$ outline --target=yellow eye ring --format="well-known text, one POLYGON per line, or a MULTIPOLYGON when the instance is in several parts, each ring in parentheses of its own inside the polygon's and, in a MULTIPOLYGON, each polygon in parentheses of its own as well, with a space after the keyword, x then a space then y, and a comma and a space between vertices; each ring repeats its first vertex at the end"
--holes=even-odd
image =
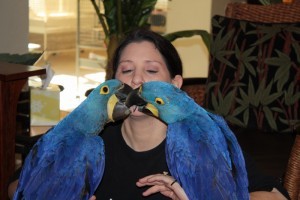
POLYGON ((102 86, 100 90, 100 94, 108 94, 109 92, 109 87, 105 85, 106 86, 102 86))
POLYGON ((155 100, 156 103, 160 105, 164 105, 165 104, 163 100, 163 99, 157 97, 155 100))

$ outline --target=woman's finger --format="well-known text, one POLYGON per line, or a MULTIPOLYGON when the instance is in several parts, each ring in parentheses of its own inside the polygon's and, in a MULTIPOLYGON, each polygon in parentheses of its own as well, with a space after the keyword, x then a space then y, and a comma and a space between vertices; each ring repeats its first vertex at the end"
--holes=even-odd
POLYGON ((164 195, 171 198, 171 199, 186 200, 188 199, 183 189, 172 176, 170 176, 165 173, 163 174, 156 174, 147 176, 140 179, 139 180, 136 184, 140 187, 147 186, 145 185, 151 186, 152 184, 152 187, 151 187, 144 192, 143 195, 147 196, 151 194, 153 194, 159 192, 164 195))

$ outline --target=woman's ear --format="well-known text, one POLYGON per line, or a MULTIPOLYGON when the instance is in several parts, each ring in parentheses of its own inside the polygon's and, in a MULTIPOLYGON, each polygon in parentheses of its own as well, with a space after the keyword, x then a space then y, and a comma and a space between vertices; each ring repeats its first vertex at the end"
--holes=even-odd
POLYGON ((183 79, 181 75, 176 75, 172 80, 172 84, 179 88, 181 88, 181 87, 183 83, 183 79))

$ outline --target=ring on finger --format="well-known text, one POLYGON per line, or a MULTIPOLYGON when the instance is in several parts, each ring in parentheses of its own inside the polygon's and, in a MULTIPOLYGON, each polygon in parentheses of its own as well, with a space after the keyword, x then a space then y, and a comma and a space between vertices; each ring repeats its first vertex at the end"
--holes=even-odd
POLYGON ((178 181, 175 179, 174 180, 171 184, 171 186, 178 181))

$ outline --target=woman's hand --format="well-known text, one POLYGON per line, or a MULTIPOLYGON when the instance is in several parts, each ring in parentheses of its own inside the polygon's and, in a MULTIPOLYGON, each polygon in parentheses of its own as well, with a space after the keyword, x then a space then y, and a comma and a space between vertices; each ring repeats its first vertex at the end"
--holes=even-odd
POLYGON ((90 197, 90 199, 88 200, 96 200, 96 196, 92 195, 94 196, 90 197))
POLYGON ((173 177, 169 176, 165 173, 163 174, 156 174, 147 176, 138 180, 139 181, 135 184, 139 187, 148 186, 152 186, 143 193, 143 196, 148 196, 155 193, 159 192, 165 196, 169 197, 173 200, 188 200, 188 198, 182 187, 179 185, 173 177))

